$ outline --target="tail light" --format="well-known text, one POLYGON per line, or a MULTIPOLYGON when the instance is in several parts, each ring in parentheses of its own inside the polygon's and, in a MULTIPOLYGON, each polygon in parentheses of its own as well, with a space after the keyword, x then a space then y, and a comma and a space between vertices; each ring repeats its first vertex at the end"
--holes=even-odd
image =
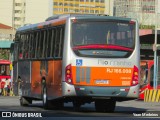
POLYGON ((138 71, 139 73, 138 67, 134 66, 133 73, 133 75, 131 85, 134 86, 138 84, 139 75, 138 71))
POLYGON ((133 21, 128 22, 131 24, 135 24, 135 22, 133 21))
POLYGON ((71 65, 70 63, 67 67, 66 65, 65 74, 65 81, 70 84, 72 84, 72 76, 71 65))

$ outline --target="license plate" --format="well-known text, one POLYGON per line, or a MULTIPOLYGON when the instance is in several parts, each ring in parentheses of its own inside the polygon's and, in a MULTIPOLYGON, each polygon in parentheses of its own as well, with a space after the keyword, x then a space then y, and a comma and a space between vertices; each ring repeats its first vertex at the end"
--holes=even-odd
POLYGON ((98 84, 109 84, 109 80, 96 80, 95 83, 98 84))

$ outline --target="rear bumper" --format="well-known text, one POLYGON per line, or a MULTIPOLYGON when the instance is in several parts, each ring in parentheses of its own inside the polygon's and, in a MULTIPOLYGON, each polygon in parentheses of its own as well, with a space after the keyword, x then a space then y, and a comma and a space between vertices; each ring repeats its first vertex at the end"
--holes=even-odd
POLYGON ((91 87, 86 86, 88 87, 84 86, 75 86, 75 91, 77 96, 88 96, 103 97, 128 97, 137 98, 138 96, 138 89, 136 90, 137 89, 132 90, 132 87, 93 87, 89 86, 91 87))
POLYGON ((64 89, 63 96, 76 96, 83 97, 81 96, 92 97, 110 97, 114 98, 112 97, 128 98, 136 98, 134 99, 138 98, 139 94, 139 88, 137 84, 137 86, 127 87, 105 87, 89 86, 82 86, 70 85, 66 83, 64 84, 67 84, 64 89))

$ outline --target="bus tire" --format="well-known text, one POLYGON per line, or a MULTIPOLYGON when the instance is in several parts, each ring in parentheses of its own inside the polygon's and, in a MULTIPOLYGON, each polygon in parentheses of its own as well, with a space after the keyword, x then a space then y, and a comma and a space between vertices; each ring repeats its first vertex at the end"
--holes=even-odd
POLYGON ((32 100, 31 99, 27 99, 27 98, 21 96, 20 101, 20 105, 23 106, 27 106, 32 103, 32 100))
POLYGON ((116 101, 112 100, 95 100, 95 108, 97 112, 114 112, 116 104, 116 101))
POLYGON ((44 80, 42 80, 42 97, 43 107, 44 109, 48 109, 48 101, 47 94, 46 81, 44 80))
POLYGON ((59 110, 64 108, 64 102, 61 100, 51 100, 50 102, 49 100, 49 105, 51 109, 55 110, 59 110))
POLYGON ((79 111, 81 106, 81 103, 78 101, 74 100, 73 103, 73 107, 75 111, 79 111))

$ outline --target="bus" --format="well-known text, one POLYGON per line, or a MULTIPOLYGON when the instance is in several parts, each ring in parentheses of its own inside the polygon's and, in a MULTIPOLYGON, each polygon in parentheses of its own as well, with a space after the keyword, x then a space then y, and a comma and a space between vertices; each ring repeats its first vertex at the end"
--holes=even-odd
POLYGON ((4 86, 5 81, 8 80, 11 82, 11 68, 10 70, 11 62, 8 60, 6 60, 0 59, 0 85, 1 93, 2 95, 2 90, 4 86))
MULTIPOLYGON (((140 63, 140 85, 139 96, 139 100, 144 100, 144 94, 145 90, 149 89, 153 89, 153 85, 154 81, 153 83, 154 73, 154 60, 141 60, 140 63)), ((157 89, 160 89, 160 78, 158 77, 157 85, 157 89)), ((160 72, 160 70, 157 71, 160 72)), ((159 76, 159 73, 158 74, 159 76)))
POLYGON ((102 15, 72 14, 64 14, 50 17, 43 22, 29 25, 19 28, 16 32, 14 47, 13 76, 15 86, 19 81, 21 88, 20 86, 21 95, 20 104, 24 106, 32 103, 33 100, 43 100, 43 108, 47 109, 51 106, 54 108, 63 108, 64 102, 72 102, 75 110, 79 109, 84 103, 95 103, 95 107, 96 111, 109 112, 114 112, 116 104, 116 101, 120 101, 137 99, 139 94, 139 78, 140 58, 138 24, 136 20, 128 18, 121 18, 102 15))

